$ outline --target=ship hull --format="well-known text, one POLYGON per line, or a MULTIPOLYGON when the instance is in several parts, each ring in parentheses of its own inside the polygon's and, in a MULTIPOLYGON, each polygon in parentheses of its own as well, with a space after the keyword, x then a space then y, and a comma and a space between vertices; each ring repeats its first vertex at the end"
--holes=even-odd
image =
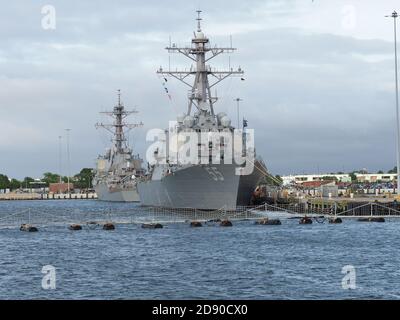
POLYGON ((232 164, 221 164, 219 165, 195 165, 180 170, 169 176, 164 177, 159 180, 152 180, 139 182, 137 186, 142 206, 149 206, 171 208, 193 208, 205 210, 214 210, 224 208, 228 210, 235 210, 241 206, 247 206, 251 204, 251 200, 254 190, 259 182, 263 174, 255 168, 252 174, 240 176, 235 174, 236 165, 232 164))
POLYGON ((120 190, 110 191, 107 185, 103 183, 101 183, 97 185, 96 184, 95 189, 98 199, 99 200, 103 201, 120 202, 139 202, 140 200, 139 195, 136 188, 120 190))

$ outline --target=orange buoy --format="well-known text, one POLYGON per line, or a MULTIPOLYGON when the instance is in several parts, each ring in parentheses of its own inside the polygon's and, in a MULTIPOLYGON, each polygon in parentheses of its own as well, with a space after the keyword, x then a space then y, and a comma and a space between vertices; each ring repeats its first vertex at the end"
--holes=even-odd
POLYGON ((191 227, 202 227, 202 223, 198 221, 192 221, 190 224, 191 227))
POLYGON ((105 223, 103 226, 103 230, 115 230, 115 228, 114 224, 110 223, 105 223))
POLYGON ((82 230, 82 226, 78 224, 72 224, 67 228, 70 230, 76 231, 77 230, 82 230))
POLYGON ((37 228, 29 224, 22 224, 20 227, 20 231, 31 232, 37 232, 38 230, 37 228))
POLYGON ((299 224, 312 224, 312 219, 306 216, 302 217, 299 221, 299 224))
POLYGON ((231 221, 227 220, 222 220, 220 224, 220 226, 225 227, 232 227, 233 225, 231 221))

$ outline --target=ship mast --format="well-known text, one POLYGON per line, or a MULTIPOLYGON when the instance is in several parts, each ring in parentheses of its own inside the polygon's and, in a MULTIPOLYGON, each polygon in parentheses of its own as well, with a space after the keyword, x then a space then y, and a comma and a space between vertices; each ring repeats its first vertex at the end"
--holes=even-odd
POLYGON ((230 76, 241 76, 243 72, 240 67, 236 70, 231 69, 222 71, 214 70, 206 63, 217 56, 222 53, 233 53, 237 48, 229 47, 210 47, 209 40, 202 31, 201 26, 201 22, 202 18, 200 17, 201 11, 197 10, 197 32, 195 32, 191 47, 179 47, 174 44, 167 47, 168 52, 178 52, 195 62, 195 68, 191 67, 190 71, 182 70, 163 70, 161 67, 156 73, 173 77, 190 87, 188 98, 189 98, 187 116, 190 116, 193 105, 205 116, 210 115, 215 118, 214 105, 218 98, 211 95, 211 88, 230 76), (194 84, 190 84, 186 79, 193 74, 194 78, 194 84), (213 77, 213 82, 209 82, 209 76, 213 77))
POLYGON ((143 126, 143 122, 137 123, 127 123, 123 121, 126 117, 139 111, 135 110, 126 111, 123 104, 121 101, 121 93, 119 88, 118 91, 118 104, 114 107, 113 111, 100 112, 115 119, 113 123, 111 124, 96 123, 95 127, 97 129, 101 127, 107 130, 113 134, 113 139, 115 147, 117 152, 123 152, 126 147, 126 133, 131 129, 143 126), (128 130, 124 130, 125 127, 128 130))

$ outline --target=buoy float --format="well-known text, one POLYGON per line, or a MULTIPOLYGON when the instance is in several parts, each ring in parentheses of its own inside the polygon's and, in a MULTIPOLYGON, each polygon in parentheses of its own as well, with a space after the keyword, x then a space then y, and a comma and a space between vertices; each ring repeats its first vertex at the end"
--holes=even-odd
POLYGON ((281 225, 281 221, 278 219, 272 219, 264 218, 260 220, 255 222, 255 224, 260 225, 281 225))
POLYGON ((333 218, 330 218, 329 221, 330 224, 338 224, 342 223, 342 219, 337 217, 333 218))
POLYGON ((363 222, 381 222, 379 223, 385 222, 385 219, 382 217, 370 217, 368 218, 359 218, 358 221, 363 222))
POLYGON ((227 220, 222 220, 220 224, 220 226, 225 227, 232 227, 233 225, 231 221, 227 220))
POLYGON ((31 232, 37 232, 38 230, 37 228, 29 224, 22 224, 20 228, 20 231, 31 232))
POLYGON ((71 230, 75 231, 76 230, 82 230, 82 226, 78 224, 73 224, 69 226, 68 229, 71 230))
POLYGON ((110 223, 105 223, 103 226, 103 230, 115 230, 115 228, 114 224, 110 223))
POLYGON ((142 228, 154 229, 163 228, 163 225, 159 223, 149 223, 147 224, 142 224, 142 228))
POLYGON ((202 223, 198 221, 192 221, 190 224, 191 227, 202 227, 202 223))
POLYGON ((312 219, 306 216, 302 217, 299 221, 299 224, 312 224, 312 219))

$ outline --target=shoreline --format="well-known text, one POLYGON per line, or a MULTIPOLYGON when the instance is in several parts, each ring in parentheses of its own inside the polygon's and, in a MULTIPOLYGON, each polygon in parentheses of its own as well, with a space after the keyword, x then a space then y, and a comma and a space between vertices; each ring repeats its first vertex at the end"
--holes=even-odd
POLYGON ((27 200, 25 201, 32 200, 97 200, 97 193, 88 193, 76 194, 72 193, 66 194, 50 194, 28 193, 8 193, 6 194, 0 194, 0 201, 4 201, 27 200))

